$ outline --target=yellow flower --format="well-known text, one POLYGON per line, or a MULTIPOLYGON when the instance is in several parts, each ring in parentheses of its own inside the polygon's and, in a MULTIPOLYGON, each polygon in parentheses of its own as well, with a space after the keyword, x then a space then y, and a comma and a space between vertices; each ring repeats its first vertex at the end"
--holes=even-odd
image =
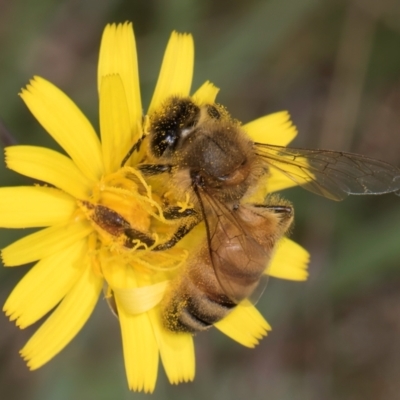
MULTIPOLYGON (((4 305, 5 314, 22 329, 34 323, 56 307, 20 352, 30 369, 37 369, 57 354, 72 340, 89 318, 105 285, 105 293, 117 313, 121 327, 126 373, 130 390, 154 391, 160 357, 171 384, 193 380, 195 368, 193 337, 186 333, 173 333, 164 328, 161 321, 159 305, 169 281, 178 273, 195 245, 186 238, 168 251, 152 252, 152 246, 176 229, 175 223, 164 218, 157 193, 134 167, 144 158, 143 150, 134 154, 127 165, 121 167, 121 162, 144 132, 146 121, 142 114, 135 44, 131 23, 107 26, 102 38, 98 71, 99 110, 101 141, 90 123, 74 103, 62 92, 43 78, 35 77, 21 93, 22 99, 39 122, 68 155, 36 146, 9 146, 5 152, 7 166, 14 171, 43 182, 48 185, 0 188, 0 226, 6 228, 44 228, 13 243, 2 250, 2 261, 7 268, 33 262, 37 262, 14 289, 4 305), (118 215, 132 232, 144 232, 152 238, 152 243, 144 244, 124 233, 117 227, 106 226, 107 218, 118 215)), ((189 96, 193 72, 194 48, 191 35, 173 33, 168 43, 157 84, 148 111, 157 110, 165 99, 172 95, 189 96)), ((254 347, 270 328, 255 307, 243 304, 215 325, 220 331, 245 346, 254 347)), ((307 276, 308 253, 297 244, 286 238, 281 241, 268 271, 269 275, 284 279, 305 280, 307 276)), ((283 145, 290 142, 297 133, 285 111, 261 118, 242 126, 255 141, 283 145)), ((218 89, 207 81, 192 96, 197 104, 214 103, 218 89)), ((268 182, 268 191, 279 190, 294 185, 284 177, 273 175, 268 182)), ((178 205, 187 206, 181 199, 176 199, 178 205)))

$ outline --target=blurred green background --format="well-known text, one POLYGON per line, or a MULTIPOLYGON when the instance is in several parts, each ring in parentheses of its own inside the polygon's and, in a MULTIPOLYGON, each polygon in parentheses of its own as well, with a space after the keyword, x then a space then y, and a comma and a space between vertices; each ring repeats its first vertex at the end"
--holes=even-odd
MULTIPOLYGON (((222 89, 218 98, 235 117, 245 122, 262 115, 284 109, 289 110, 301 134, 293 144, 300 147, 325 148, 357 152, 400 165, 400 2, 396 0, 267 0, 221 0, 124 1, 120 0, 20 0, 12 1, 0 2, 0 116, 19 143, 57 147, 30 114, 17 94, 34 74, 45 77, 66 92, 97 126, 96 66, 101 35, 106 22, 133 21, 137 40, 144 105, 148 104, 166 44, 172 29, 194 34, 196 49, 195 88, 208 78, 222 89)), ((193 383, 170 387, 161 369, 153 399, 200 399, 359 400, 400 399, 400 198, 394 195, 349 198, 342 203, 331 202, 299 189, 293 189, 283 194, 295 205, 296 221, 293 238, 311 252, 310 278, 305 284, 272 279, 258 306, 274 329, 254 351, 242 347, 215 330, 196 337, 197 373, 193 383)), ((29 372, 17 353, 39 324, 21 332, 1 314, 0 321, 0 391, 2 399, 56 400, 79 399, 144 399, 150 396, 128 391, 124 372, 119 327, 104 301, 100 301, 93 316, 75 340, 58 356, 38 371, 29 372)), ((13 287, 28 269, 21 267, 0 270, 0 303, 3 304, 13 287)), ((28 184, 29 180, 8 171, 0 162, 0 186, 28 184)), ((24 232, 1 230, 0 237, 1 248, 21 236, 24 232)))

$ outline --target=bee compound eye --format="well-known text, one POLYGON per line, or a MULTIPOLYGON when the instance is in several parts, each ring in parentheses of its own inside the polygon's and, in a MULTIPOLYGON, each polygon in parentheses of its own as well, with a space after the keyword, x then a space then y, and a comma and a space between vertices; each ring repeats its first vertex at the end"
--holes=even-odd
POLYGON ((175 149, 178 138, 177 132, 172 129, 165 130, 159 129, 155 133, 151 142, 151 147, 154 153, 157 157, 161 157, 167 149, 175 149))
POLYGON ((152 135, 151 146, 155 155, 159 157, 163 155, 166 150, 175 150, 179 142, 182 138, 187 136, 198 121, 200 110, 190 99, 184 98, 177 98, 173 97, 166 104, 162 112, 156 115, 153 120, 151 126, 152 135))

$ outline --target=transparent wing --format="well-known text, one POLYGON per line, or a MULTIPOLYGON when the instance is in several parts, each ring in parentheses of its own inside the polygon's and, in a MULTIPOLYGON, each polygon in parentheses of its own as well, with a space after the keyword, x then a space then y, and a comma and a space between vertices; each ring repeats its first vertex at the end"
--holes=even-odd
POLYGON ((237 304, 245 298, 250 298, 252 302, 256 302, 265 288, 268 278, 263 273, 266 269, 272 253, 256 241, 251 234, 251 223, 240 220, 234 211, 230 210, 200 187, 194 187, 200 203, 207 231, 208 246, 210 254, 210 259, 217 279, 226 296, 237 304))
POLYGON ((279 171, 299 185, 308 190, 322 196, 335 200, 343 200, 346 196, 351 194, 356 195, 381 194, 400 191, 400 169, 388 163, 356 154, 325 150, 298 149, 265 144, 255 143, 255 153, 264 160, 269 167, 279 171))

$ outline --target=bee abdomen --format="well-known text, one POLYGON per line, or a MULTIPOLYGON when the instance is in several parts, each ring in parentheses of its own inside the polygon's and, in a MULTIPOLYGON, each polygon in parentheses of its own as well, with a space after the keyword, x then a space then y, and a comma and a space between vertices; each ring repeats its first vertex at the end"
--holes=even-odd
POLYGON ((181 277, 179 285, 170 292, 170 296, 166 302, 163 311, 163 321, 166 328, 174 332, 183 332, 194 333, 208 329, 215 323, 219 321, 227 315, 236 305, 223 294, 219 294, 212 291, 207 291, 197 284, 193 283, 189 276, 185 275, 181 277))

